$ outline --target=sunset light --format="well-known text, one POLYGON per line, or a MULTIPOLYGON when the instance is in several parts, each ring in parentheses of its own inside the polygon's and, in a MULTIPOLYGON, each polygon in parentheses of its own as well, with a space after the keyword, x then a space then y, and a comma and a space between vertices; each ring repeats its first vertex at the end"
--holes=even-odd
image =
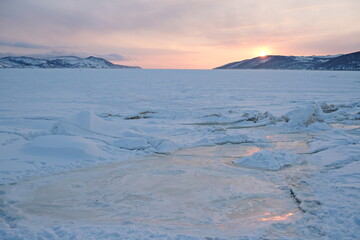
POLYGON ((102 1, 100 7, 98 1, 88 0, 83 2, 73 1, 53 1, 34 0, 30 1, 0 1, 0 55, 29 56, 39 57, 72 56, 84 57, 93 56, 104 58, 116 64, 158 69, 210 69, 234 61, 268 56, 274 52, 279 55, 309 56, 314 55, 328 55, 353 52, 359 50, 359 24, 352 24, 360 21, 359 0, 333 1, 285 1, 260 1, 229 0, 222 2, 211 0, 168 1, 164 0, 146 1, 139 0, 127 1, 102 1))
POLYGON ((259 55, 261 57, 267 56, 268 55, 266 51, 262 51, 259 55))
MULTIPOLYGON (((293 215, 295 214, 290 212, 282 215, 280 215, 271 216, 264 218, 260 218, 259 221, 283 221, 287 220, 293 215)), ((269 212, 265 213, 266 216, 271 215, 271 213, 267 213, 269 212)))
POLYGON ((360 115, 360 0, 255 0, 157 0, 57 1, 35 0, 0 1, 0 239, 86 239, 165 239, 169 240, 188 239, 336 239, 360 240, 360 217, 358 182, 360 171, 360 136, 359 125, 360 115))

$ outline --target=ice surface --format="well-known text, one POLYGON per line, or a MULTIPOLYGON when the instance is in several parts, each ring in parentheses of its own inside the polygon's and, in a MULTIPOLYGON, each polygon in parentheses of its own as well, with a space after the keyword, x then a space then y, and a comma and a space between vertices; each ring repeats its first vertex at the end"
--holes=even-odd
POLYGON ((104 70, 4 70, 0 70, 0 236, 4 239, 249 239, 356 239, 360 234, 359 218, 360 100, 360 76, 358 72, 274 71, 235 71, 153 70, 126 71, 104 70))
POLYGON ((34 154, 47 155, 55 157, 60 157, 64 160, 68 160, 70 158, 86 158, 90 156, 98 155, 99 150, 96 144, 93 142, 78 136, 67 136, 51 135, 46 136, 40 136, 31 141, 28 145, 24 147, 24 151, 29 154, 34 154))
POLYGON ((115 146, 126 149, 131 150, 143 150, 150 147, 150 144, 144 138, 130 137, 124 137, 120 139, 115 141, 114 144, 115 146))
POLYGON ((294 110, 284 115, 283 117, 290 127, 295 127, 308 126, 316 122, 321 120, 320 113, 321 111, 319 106, 318 105, 314 105, 314 106, 307 107, 294 110))
POLYGON ((254 153, 253 155, 244 157, 239 159, 235 159, 234 163, 241 166, 265 170, 278 170, 288 166, 290 166, 298 162, 299 162, 299 158, 300 157, 295 154, 284 152, 276 152, 265 150, 254 153))
POLYGON ((269 174, 259 177, 247 170, 234 169, 228 165, 217 166, 217 158, 205 156, 189 158, 186 151, 180 150, 174 155, 151 157, 114 165, 69 173, 17 184, 8 194, 12 199, 20 202, 15 205, 21 208, 26 216, 32 216, 33 221, 40 221, 44 218, 50 218, 45 226, 57 225, 54 221, 60 221, 67 223, 75 220, 81 223, 94 224, 98 222, 105 224, 127 224, 133 226, 147 226, 151 229, 155 227, 163 231, 170 228, 173 233, 200 236, 205 233, 215 236, 234 237, 240 234, 248 235, 258 228, 257 224, 267 227, 272 223, 258 220, 268 216, 263 212, 270 212, 275 215, 288 213, 301 214, 292 200, 288 197, 288 193, 280 188, 275 183, 281 184, 280 179, 274 174, 269 174))

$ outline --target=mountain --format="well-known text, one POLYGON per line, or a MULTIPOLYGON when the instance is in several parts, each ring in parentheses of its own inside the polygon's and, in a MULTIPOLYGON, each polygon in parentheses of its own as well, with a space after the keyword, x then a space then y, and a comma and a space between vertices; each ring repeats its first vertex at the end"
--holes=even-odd
POLYGON ((73 56, 59 56, 61 57, 45 58, 21 57, 6 57, 0 58, 0 68, 100 68, 105 69, 103 68, 122 69, 138 69, 141 67, 127 66, 114 64, 104 59, 91 56, 86 58, 81 58, 73 56))
POLYGON ((347 54, 331 59, 328 61, 318 65, 314 67, 314 69, 321 70, 355 70, 359 71, 360 69, 360 52, 356 52, 348 54, 347 54))
POLYGON ((360 52, 355 52, 349 54, 339 55, 317 56, 287 56, 273 55, 263 56, 236 62, 234 62, 215 68, 216 69, 278 69, 301 70, 343 70, 360 71, 360 52))

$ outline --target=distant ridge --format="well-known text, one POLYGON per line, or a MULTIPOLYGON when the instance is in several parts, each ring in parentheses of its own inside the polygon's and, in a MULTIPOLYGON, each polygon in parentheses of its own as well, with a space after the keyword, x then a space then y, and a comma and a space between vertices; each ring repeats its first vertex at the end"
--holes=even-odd
POLYGON ((74 56, 63 56, 48 58, 44 58, 24 57, 26 56, 18 57, 10 57, 6 57, 0 58, 0 68, 84 68, 107 69, 140 69, 140 67, 134 66, 130 66, 120 65, 114 64, 102 58, 95 57, 91 56, 86 58, 82 58, 74 56))
POLYGON ((214 69, 267 69, 310 70, 339 70, 356 71, 360 71, 360 51, 348 54, 333 55, 323 56, 289 56, 273 55, 263 56, 236 62, 229 63, 214 69))

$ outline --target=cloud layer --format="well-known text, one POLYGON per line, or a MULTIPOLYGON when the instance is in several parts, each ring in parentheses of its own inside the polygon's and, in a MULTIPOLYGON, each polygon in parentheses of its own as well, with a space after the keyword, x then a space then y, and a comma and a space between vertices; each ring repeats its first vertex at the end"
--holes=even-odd
POLYGON ((227 62, 255 56, 264 48, 273 54, 290 54, 297 55, 320 54, 330 54, 360 50, 360 33, 359 18, 360 5, 358 0, 305 0, 301 1, 295 0, 222 0, 139 0, 125 1, 109 0, 105 1, 85 0, 74 1, 70 0, 55 1, 39 0, 13 0, 11 1, 0 1, 0 52, 32 54, 45 54, 53 51, 75 53, 87 53, 100 56, 106 56, 110 60, 153 68, 211 68, 227 62))

